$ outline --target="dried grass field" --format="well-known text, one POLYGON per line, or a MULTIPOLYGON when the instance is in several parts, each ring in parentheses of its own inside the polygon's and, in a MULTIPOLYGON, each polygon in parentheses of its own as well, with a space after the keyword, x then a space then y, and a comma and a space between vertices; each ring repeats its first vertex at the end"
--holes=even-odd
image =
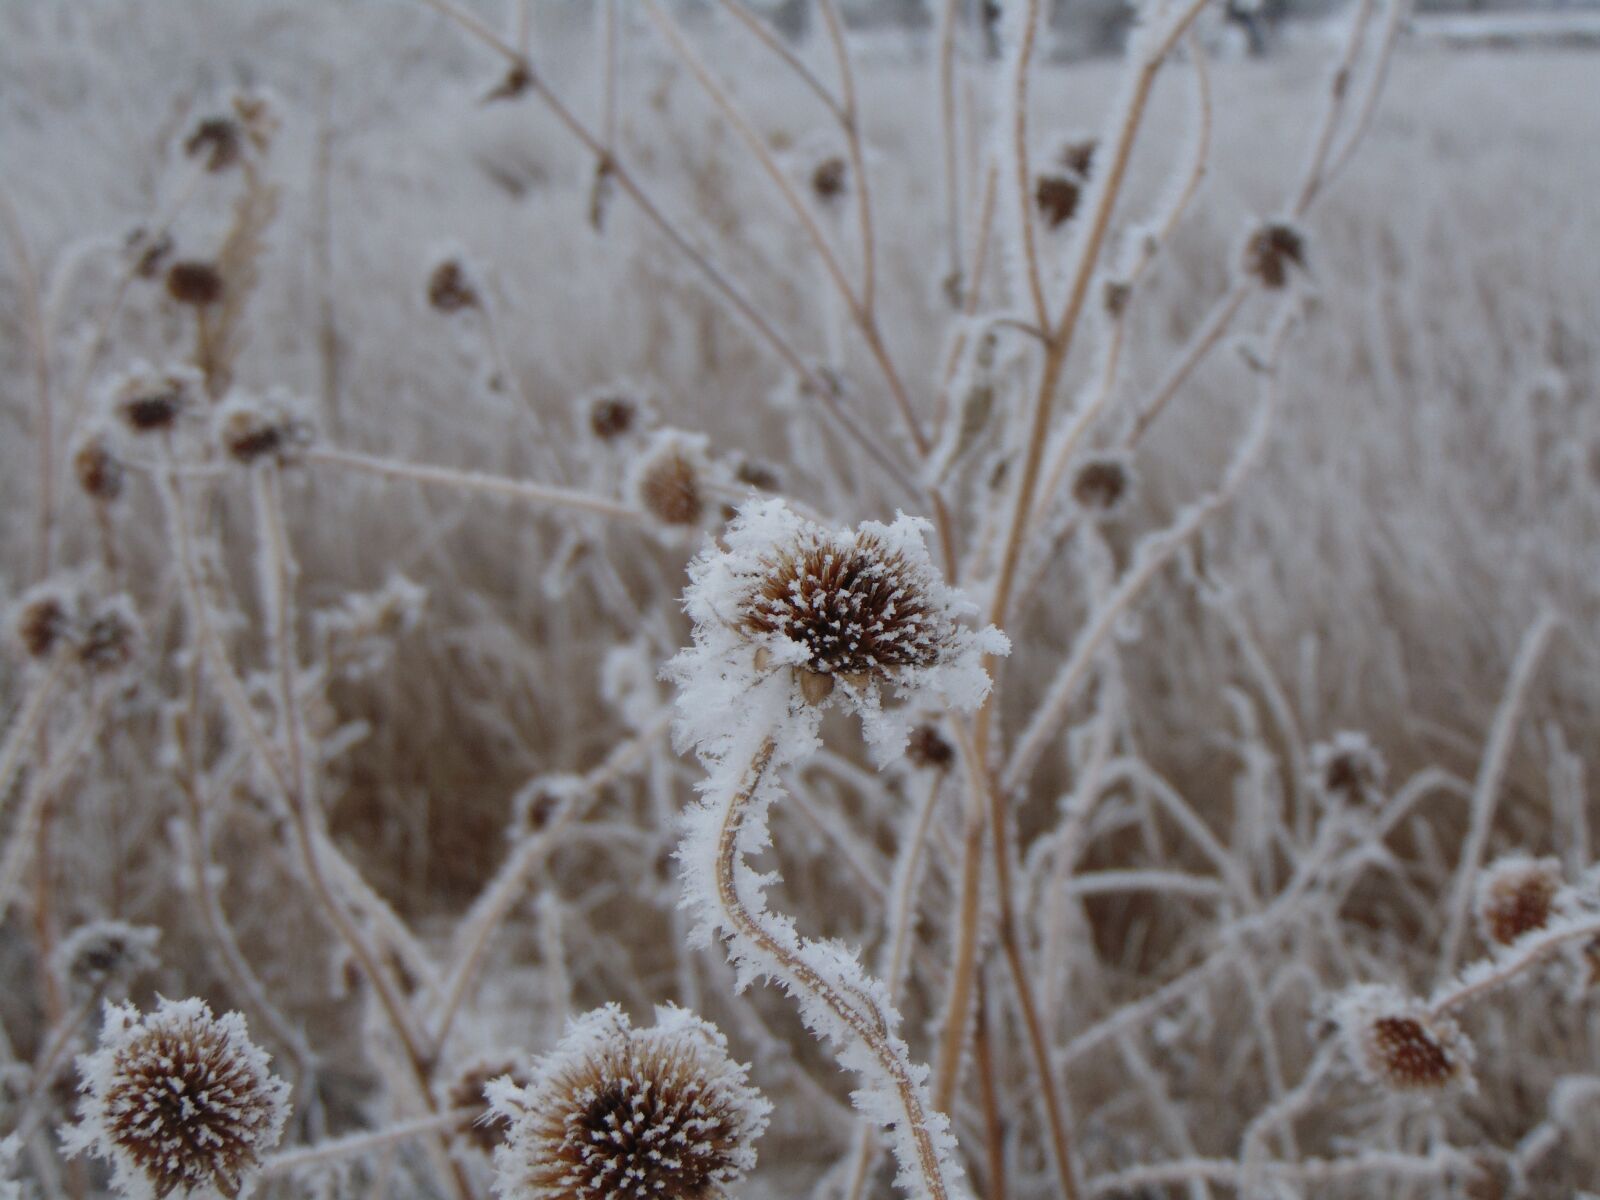
POLYGON ((823 0, 797 43, 740 2, 24 1, 0 7, 0 1017, 0 1192, 20 1196, 765 1197, 1568 1197, 1600 1193, 1600 888, 1589 777, 1600 764, 1600 112, 1589 51, 1429 49, 1385 0, 1290 25, 1266 58, 1238 58, 1205 0, 1147 0, 1124 57, 1061 62, 1035 3, 937 3, 917 35, 852 28, 823 0))

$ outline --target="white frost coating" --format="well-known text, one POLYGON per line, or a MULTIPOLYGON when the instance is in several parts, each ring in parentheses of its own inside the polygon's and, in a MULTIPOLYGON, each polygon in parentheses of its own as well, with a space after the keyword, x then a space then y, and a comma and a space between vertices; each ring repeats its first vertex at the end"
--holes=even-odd
POLYGON ((553 1200, 579 1195, 703 1200, 724 1195, 756 1165, 755 1143, 768 1122, 771 1106, 747 1081, 748 1068, 730 1059, 724 1034, 694 1013, 672 1005, 657 1007, 654 1027, 634 1030, 623 1009, 613 1003, 571 1020, 558 1046, 533 1064, 531 1082, 520 1087, 509 1076, 490 1081, 485 1090, 493 1116, 511 1124, 507 1141, 495 1151, 496 1192, 509 1200, 553 1200))
POLYGON ((768 910, 765 891, 776 876, 758 874, 744 860, 769 846, 768 809, 778 795, 777 768, 802 758, 816 746, 821 709, 830 701, 861 715, 868 740, 882 758, 905 747, 906 725, 883 710, 883 690, 970 710, 981 703, 989 687, 981 656, 1008 650, 1006 640, 992 628, 976 633, 957 623, 972 607, 937 576, 923 540, 924 523, 902 515, 890 525, 869 522, 854 530, 827 531, 775 500, 747 504, 725 534, 726 549, 705 552, 691 564, 686 606, 695 623, 694 644, 671 661, 666 672, 679 684, 677 735, 681 745, 695 747, 708 771, 700 802, 686 813, 679 851, 686 906, 696 915, 692 938, 700 945, 723 936, 740 989, 765 976, 793 995, 807 1029, 834 1045, 842 1065, 858 1074, 863 1085, 852 1096, 858 1110, 886 1130, 898 1164, 897 1184, 910 1195, 941 1199, 967 1196, 947 1117, 933 1109, 925 1065, 913 1064, 886 987, 866 973, 854 951, 838 942, 803 939, 790 917, 768 910))
POLYGON ((269 1072, 270 1057, 250 1041, 244 1017, 235 1011, 215 1018, 208 1005, 197 997, 178 1001, 161 998, 155 1011, 145 1016, 132 1005, 107 1004, 98 1050, 77 1060, 82 1098, 78 1124, 61 1130, 63 1144, 70 1154, 90 1153, 111 1163, 113 1189, 130 1200, 164 1196, 210 1195, 220 1190, 241 1198, 250 1190, 263 1155, 277 1144, 289 1111, 289 1085, 269 1072))

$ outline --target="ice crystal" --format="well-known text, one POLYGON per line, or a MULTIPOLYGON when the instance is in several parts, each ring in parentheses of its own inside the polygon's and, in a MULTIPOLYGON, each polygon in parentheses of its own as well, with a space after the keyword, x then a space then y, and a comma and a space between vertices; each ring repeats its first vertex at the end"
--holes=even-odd
POLYGON ((771 1106, 746 1080, 747 1069, 729 1058, 725 1038, 715 1027, 686 1010, 670 1006, 657 1008, 655 1026, 636 1030, 619 1006, 607 1005, 572 1021, 559 1045, 534 1064, 531 1082, 522 1087, 507 1076, 488 1085, 492 1112, 511 1123, 507 1141, 495 1152, 496 1192, 507 1200, 621 1200, 626 1197, 672 1200, 717 1200, 748 1173, 755 1163, 754 1143, 765 1127, 771 1106))

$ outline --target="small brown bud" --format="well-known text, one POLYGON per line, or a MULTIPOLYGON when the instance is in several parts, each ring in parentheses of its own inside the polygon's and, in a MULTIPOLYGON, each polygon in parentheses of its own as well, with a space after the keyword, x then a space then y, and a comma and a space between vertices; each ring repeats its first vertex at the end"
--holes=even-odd
POLYGON ((1098 146, 1098 140, 1092 137, 1069 140, 1062 145, 1057 155, 1057 161, 1060 166, 1076 175, 1080 181, 1086 181, 1090 176, 1094 159, 1098 146))
POLYGON ((1103 296, 1103 300, 1107 314, 1114 319, 1120 318, 1125 314, 1132 297, 1133 288, 1131 283, 1125 280, 1106 280, 1103 296))
POLYGON ((635 465, 632 475, 632 488, 637 504, 662 525, 681 528, 698 525, 705 515, 706 507, 703 485, 709 464, 705 454, 705 438, 667 430, 659 434, 635 465))
POLYGON ((618 392, 594 397, 589 403, 588 420, 591 432, 601 441, 610 442, 623 437, 634 428, 639 416, 638 404, 631 398, 618 392))
POLYGON ((65 591, 53 585, 45 584, 31 590, 21 598, 13 618, 14 637, 30 658, 41 661, 48 659, 63 642, 70 637, 74 622, 72 614, 73 604, 65 591))
POLYGON ((833 693, 835 676, 815 671, 804 667, 796 669, 801 693, 806 705, 816 705, 822 703, 833 693))
POLYGON ((483 103, 489 103, 514 99, 524 94, 535 83, 535 77, 530 63, 525 59, 520 59, 511 66, 500 82, 483 97, 483 103))
POLYGON ((819 162, 814 168, 811 175, 811 187, 816 199, 825 204, 831 204, 842 198, 846 192, 848 180, 848 169, 845 160, 837 155, 832 155, 819 162))
POLYGON ((82 441, 74 451, 72 462, 74 474, 80 486, 85 493, 99 503, 111 503, 121 496, 124 487, 126 469, 111 451, 104 434, 94 433, 82 441))
POLYGON ((236 121, 228 117, 210 117, 199 122, 184 142, 184 153, 191 158, 205 157, 205 170, 218 174, 236 164, 243 155, 243 131, 236 121))
POLYGON ((142 228, 136 228, 129 233, 124 243, 124 252, 131 264, 134 274, 141 279, 154 279, 162 272, 174 249, 175 244, 170 234, 164 231, 154 234, 142 228))
POLYGON ((1297 228, 1286 223, 1276 222, 1265 225, 1252 234, 1247 242, 1244 257, 1244 269, 1268 289, 1281 289, 1286 285, 1291 267, 1304 269, 1305 265, 1305 243, 1303 235, 1297 228))
POLYGON ((1310 755, 1312 783, 1325 796, 1356 805, 1378 793, 1384 782, 1386 767, 1383 757, 1365 734, 1357 731, 1339 731, 1330 740, 1313 746, 1310 755))
POLYGON ((166 278, 166 287, 169 295, 177 302, 197 307, 210 306, 220 301, 224 291, 224 280, 216 265, 210 262, 198 260, 180 260, 169 267, 166 278))
POLYGON ((955 750, 945 738, 937 726, 931 723, 921 723, 911 730, 906 750, 907 759, 917 768, 942 771, 952 765, 955 759, 955 750))
POLYGON ((235 395, 216 413, 216 437, 224 453, 239 463, 250 465, 270 459, 281 465, 291 465, 314 439, 311 423, 303 414, 301 407, 285 394, 274 392, 262 397, 235 395))
POLYGON ((1035 182, 1034 196, 1037 207, 1051 230, 1058 229, 1072 218, 1077 210, 1081 196, 1081 182, 1076 178, 1066 173, 1046 173, 1038 176, 1035 182))
POLYGON ((437 264, 430 273, 427 285, 427 296, 429 304, 436 310, 445 313, 454 313, 480 306, 480 296, 460 259, 450 258, 437 264))
POLYGON ((1133 471, 1125 458, 1119 455, 1101 455, 1087 459, 1079 468, 1072 482, 1072 495, 1077 504, 1084 509, 1101 514, 1109 514, 1124 506, 1132 492, 1134 484, 1133 471))

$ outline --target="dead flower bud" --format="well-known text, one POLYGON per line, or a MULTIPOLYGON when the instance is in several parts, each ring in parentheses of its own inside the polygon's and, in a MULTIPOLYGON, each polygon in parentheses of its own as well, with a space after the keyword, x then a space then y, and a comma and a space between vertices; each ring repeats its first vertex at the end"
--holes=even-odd
POLYGON ((444 313, 455 313, 465 310, 479 307, 481 302, 479 293, 465 266, 458 257, 450 257, 439 262, 431 270, 428 277, 426 292, 429 305, 437 311, 444 313))
POLYGON ((175 427, 179 419, 192 407, 199 392, 200 378, 192 369, 182 366, 156 371, 143 364, 138 365, 112 383, 111 408, 132 432, 139 434, 168 431, 175 427))
POLYGON ((698 526, 707 511, 706 487, 711 466, 707 452, 708 438, 668 428, 657 433, 632 465, 629 478, 629 490, 636 504, 662 526, 682 529, 698 526))
POLYGON ((1124 455, 1109 453, 1090 456, 1079 466, 1073 479, 1071 489, 1074 500, 1082 509, 1100 516, 1112 515, 1126 507, 1134 490, 1135 478, 1131 463, 1124 455))
POLYGON ((845 159, 838 155, 829 155, 815 165, 810 175, 810 187, 815 198, 824 205, 831 205, 839 201, 846 195, 848 187, 848 169, 845 159))
POLYGON ((912 728, 905 754, 913 766, 922 769, 941 771, 948 769, 955 762, 955 750, 935 724, 925 722, 912 728))
POLYGON ((1500 859, 1486 868, 1479 881, 1475 907, 1480 930, 1486 942, 1501 945, 1510 945, 1525 935, 1544 928, 1555 914, 1563 886, 1562 866, 1556 858, 1534 859, 1525 855, 1512 855, 1500 859))
POLYGON ((1335 733, 1329 741, 1316 744, 1311 749, 1309 757, 1312 786, 1327 799, 1357 804, 1379 795, 1386 776, 1386 765, 1383 757, 1364 732, 1346 730, 1335 733))
POLYGON ((635 1030, 619 1006, 609 1005, 573 1020, 557 1047, 534 1063, 529 1084, 519 1085, 511 1076, 494 1080, 488 1088, 492 1113, 511 1124, 506 1142, 495 1151, 496 1193, 506 1200, 724 1200, 756 1163, 754 1144, 766 1125, 771 1106, 747 1081, 747 1069, 729 1058, 725 1038, 717 1028, 686 1010, 670 1006, 657 1008, 655 1026, 635 1030))
POLYGON ((180 260, 169 266, 166 277, 166 288, 170 297, 179 303, 196 307, 204 307, 216 304, 222 299, 224 288, 223 276, 217 266, 212 262, 200 260, 180 260))
POLYGON ((108 504, 121 497, 125 483, 125 468, 110 448, 109 439, 103 430, 91 430, 75 447, 71 460, 74 475, 84 493, 100 504, 108 504))
POLYGON ((191 158, 204 158, 206 171, 218 174, 237 164, 243 155, 244 132, 237 121, 228 116, 214 116, 200 120, 184 141, 184 153, 191 158))
POLYGON ((522 95, 534 85, 535 77, 531 65, 526 59, 521 59, 513 64, 499 83, 483 96, 483 104, 514 99, 522 95))
POLYGON ((1057 229, 1072 219, 1078 208, 1082 190, 1081 182, 1073 174, 1064 172, 1046 172, 1035 177, 1034 197, 1037 208, 1051 230, 1057 229))
POLYGON ((1304 234, 1295 226, 1282 222, 1273 222, 1264 225, 1251 234, 1244 250, 1244 270, 1268 289, 1281 289, 1286 285, 1291 268, 1305 269, 1306 263, 1304 234))
POLYGON ((75 597, 64 588, 51 582, 36 586, 23 594, 13 610, 11 621, 14 638, 27 656, 37 661, 45 661, 52 657, 57 649, 72 637, 74 625, 75 597))
POLYGON ((188 1197, 215 1192, 234 1200, 246 1193, 265 1153, 278 1143, 288 1112, 288 1085, 270 1073, 268 1056, 250 1041, 243 1016, 234 1012, 217 1019, 203 1001, 194 998, 178 1001, 161 999, 154 1013, 142 1014, 131 1005, 108 1005, 97 1051, 78 1059, 82 1095, 78 1123, 64 1131, 63 1139, 70 1153, 89 1153, 112 1164, 114 1189, 126 1197, 188 1197))
POLYGON ((235 393, 216 411, 214 426, 216 439, 221 450, 236 462, 247 465, 270 460, 281 466, 293 465, 314 439, 314 428, 301 403, 285 392, 273 390, 262 396, 235 393))
POLYGON ((1398 1092, 1440 1094, 1453 1090, 1469 1090, 1473 1085, 1471 1070, 1474 1048, 1452 1019, 1431 1013, 1425 1004, 1388 986, 1364 984, 1349 991, 1337 1002, 1336 1017, 1357 1068, 1369 1082, 1398 1092))
POLYGON ((606 390, 585 398, 583 404, 585 421, 591 433, 602 442, 614 442, 637 430, 642 425, 647 405, 628 392, 619 390, 606 390))

